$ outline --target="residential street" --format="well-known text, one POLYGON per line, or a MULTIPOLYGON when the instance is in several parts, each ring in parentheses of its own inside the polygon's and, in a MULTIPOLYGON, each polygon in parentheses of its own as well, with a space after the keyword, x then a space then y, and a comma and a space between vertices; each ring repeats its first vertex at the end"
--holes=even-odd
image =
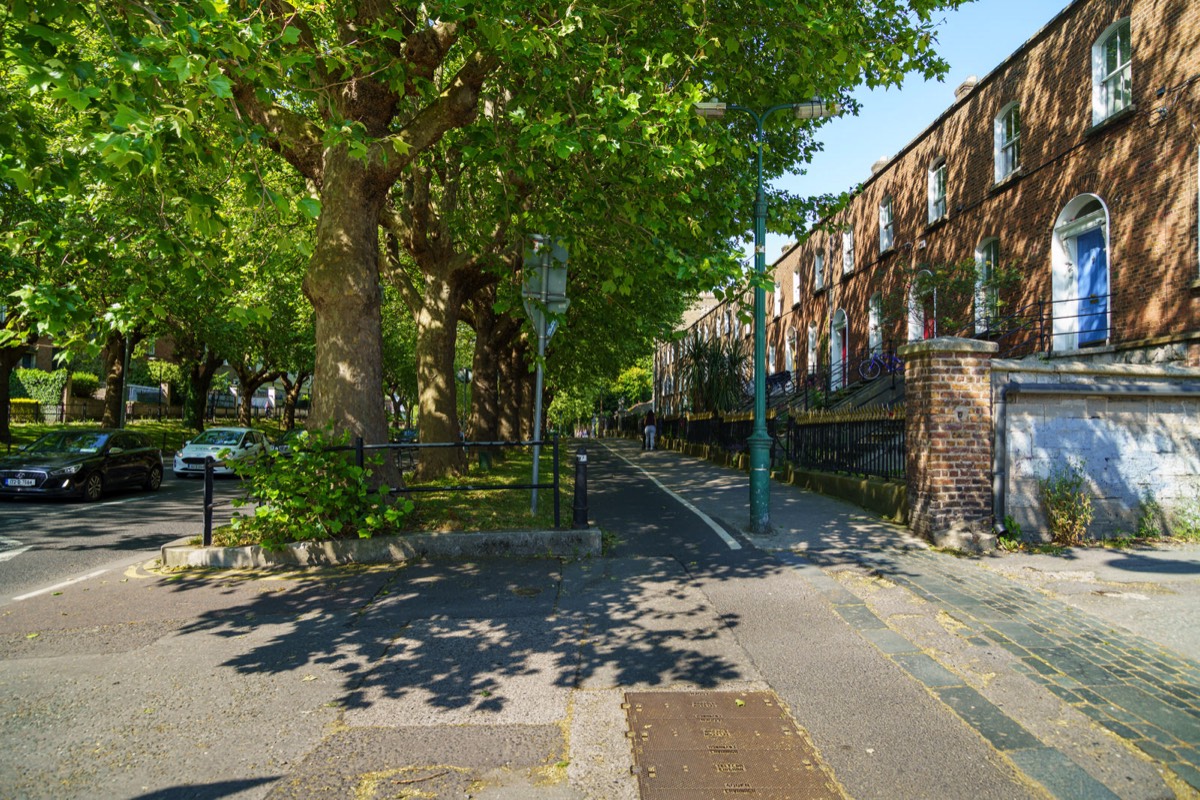
MULTIPOLYGON (((669 452, 643 452, 631 440, 588 441, 590 518, 618 544, 603 558, 563 563, 552 559, 420 564, 270 573, 156 573, 148 547, 138 563, 0 606, 0 796, 17 798, 444 797, 630 800, 639 796, 624 704, 627 691, 774 692, 816 751, 832 795, 860 798, 1170 798, 1200 796, 1200 638, 1191 624, 1200 605, 1200 547, 966 558, 936 551, 847 504, 780 485, 772 485, 773 536, 750 538, 738 531, 747 517, 746 475, 669 452)), ((137 554, 109 552, 110 562, 137 554)))

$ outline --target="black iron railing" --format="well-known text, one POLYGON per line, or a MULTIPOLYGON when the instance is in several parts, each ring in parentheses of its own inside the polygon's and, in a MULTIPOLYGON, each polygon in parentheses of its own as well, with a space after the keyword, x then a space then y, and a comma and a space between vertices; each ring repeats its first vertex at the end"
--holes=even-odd
POLYGON ((858 412, 864 418, 844 418, 790 420, 786 428, 785 445, 788 459, 799 467, 821 471, 896 479, 905 477, 905 418, 903 412, 881 410, 873 413, 858 412))

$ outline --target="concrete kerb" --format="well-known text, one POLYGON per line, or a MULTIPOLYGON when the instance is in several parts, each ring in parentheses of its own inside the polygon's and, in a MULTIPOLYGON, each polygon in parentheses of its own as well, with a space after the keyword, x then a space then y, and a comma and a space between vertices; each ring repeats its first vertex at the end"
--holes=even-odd
POLYGON ((474 532, 445 532, 379 537, 368 539, 316 541, 293 543, 278 551, 269 551, 257 545, 238 547, 201 547, 178 542, 161 546, 161 559, 163 567, 234 568, 240 569, 342 565, 358 563, 394 563, 420 559, 447 560, 467 560, 486 557, 574 557, 597 556, 601 555, 601 532, 595 527, 582 530, 549 530, 474 532))

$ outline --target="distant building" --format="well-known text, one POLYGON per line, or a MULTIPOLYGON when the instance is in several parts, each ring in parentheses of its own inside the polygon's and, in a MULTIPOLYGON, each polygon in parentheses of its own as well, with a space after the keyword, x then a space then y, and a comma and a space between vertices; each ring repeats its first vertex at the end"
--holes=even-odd
MULTIPOLYGON (((891 158, 880 160, 844 212, 822 221, 806 240, 788 249, 772 266, 776 288, 766 302, 767 374, 790 373, 835 390, 848 383, 869 355, 917 339, 950 334, 998 341, 1002 355, 1200 365, 1200 137, 1200 4, 1178 0, 1076 0, 989 74, 958 87, 952 106, 891 158), (968 265, 966 302, 952 296, 944 281, 954 265, 968 265)), ((682 410, 677 346, 663 344, 656 359, 659 408, 682 410)), ((738 304, 721 303, 689 327, 714 335, 749 338, 746 326, 727 326, 738 304)))

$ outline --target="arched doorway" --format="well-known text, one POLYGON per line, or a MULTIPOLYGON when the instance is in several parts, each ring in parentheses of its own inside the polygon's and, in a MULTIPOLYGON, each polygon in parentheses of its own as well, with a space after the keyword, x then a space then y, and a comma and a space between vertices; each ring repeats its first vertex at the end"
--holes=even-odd
POLYGON ((1110 292, 1109 223, 1108 210, 1100 198, 1089 193, 1077 197, 1066 205, 1056 221, 1052 241, 1052 350, 1061 351, 1105 344, 1110 339, 1110 292))

